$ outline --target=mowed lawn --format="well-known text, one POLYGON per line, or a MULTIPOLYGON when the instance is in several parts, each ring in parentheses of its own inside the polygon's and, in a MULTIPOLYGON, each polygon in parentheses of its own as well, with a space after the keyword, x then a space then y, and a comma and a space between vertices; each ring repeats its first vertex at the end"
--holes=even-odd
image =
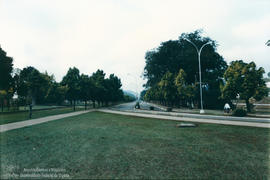
POLYGON ((184 179, 270 179, 269 169, 270 133, 269 129, 208 124, 200 124, 195 128, 176 128, 178 122, 109 114, 98 112, 92 112, 86 114, 54 121, 24 128, 1 133, 1 177, 15 175, 25 174, 28 169, 41 169, 56 168, 60 169, 57 175, 68 174, 70 178, 94 178, 115 178, 128 179, 141 178, 164 179, 173 178, 184 179))
MULTIPOLYGON (((29 112, 13 112, 9 113, 0 113, 0 125, 10 123, 22 121, 27 120, 29 120, 29 112)), ((64 108, 60 108, 44 110, 33 111, 32 114, 32 119, 44 117, 54 115, 67 113, 74 112, 72 107, 66 107, 64 108)), ((84 108, 76 107, 76 111, 83 110, 84 110, 84 108)))

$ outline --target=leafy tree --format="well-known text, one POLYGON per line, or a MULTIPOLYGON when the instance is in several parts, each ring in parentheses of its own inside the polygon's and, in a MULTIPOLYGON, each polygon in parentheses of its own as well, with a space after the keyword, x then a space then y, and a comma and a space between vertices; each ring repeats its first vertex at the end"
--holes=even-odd
POLYGON ((81 74, 79 86, 80 86, 80 99, 84 101, 85 103, 85 109, 87 109, 87 101, 89 101, 93 96, 94 89, 94 85, 89 76, 87 75, 81 74))
POLYGON ((193 102, 194 97, 195 99, 196 89, 196 88, 194 84, 192 84, 188 85, 186 82, 186 74, 184 70, 182 69, 180 69, 178 74, 175 79, 175 85, 177 89, 179 99, 182 101, 188 100, 187 101, 190 106, 193 102))
POLYGON ((266 43, 267 46, 270 46, 270 41, 269 39, 266 43))
POLYGON ((80 95, 80 87, 79 89, 80 76, 79 69, 78 69, 75 67, 71 68, 70 67, 67 73, 63 78, 61 84, 63 86, 67 86, 68 91, 67 89, 66 97, 71 103, 71 105, 73 101, 73 108, 75 112, 76 99, 77 100, 78 100, 80 95))
POLYGON ((166 74, 165 73, 161 80, 158 84, 158 85, 160 88, 161 92, 166 104, 171 103, 172 106, 173 104, 173 100, 175 99, 176 95, 176 89, 174 83, 174 78, 173 74, 168 71, 166 74))
POLYGON ((0 47, 0 90, 9 90, 12 86, 12 77, 13 63, 13 58, 7 56, 5 51, 0 47))
POLYGON ((45 101, 46 103, 55 104, 55 103, 59 105, 61 105, 65 99, 66 94, 68 89, 67 86, 62 86, 58 83, 54 81, 54 82, 51 83, 46 96, 45 97, 45 101))
POLYGON ((105 86, 105 73, 101 70, 98 69, 95 73, 92 74, 91 79, 93 81, 95 88, 95 92, 94 99, 93 97, 94 102, 97 101, 99 106, 105 101, 105 95, 106 91, 105 86))
POLYGON ((12 97, 14 93, 14 87, 12 75, 13 65, 13 58, 7 56, 5 51, 0 47, 0 99, 2 110, 2 112, 4 107, 5 101, 8 105, 9 108, 9 102, 12 97))
POLYGON ((226 83, 222 88, 222 97, 225 99, 229 100, 236 99, 237 95, 240 95, 240 99, 241 99, 245 100, 247 109, 248 112, 252 111, 251 110, 249 99, 253 97, 257 100, 261 100, 264 96, 267 96, 267 88, 263 79, 264 69, 261 67, 257 69, 255 64, 254 62, 248 63, 246 63, 241 60, 237 61, 233 61, 228 68, 225 73, 224 76, 226 83))
POLYGON ((148 90, 144 90, 142 91, 141 91, 140 95, 140 99, 143 100, 144 100, 145 95, 147 91, 148 90))
POLYGON ((33 67, 29 66, 20 71, 18 75, 17 73, 14 78, 16 82, 16 86, 17 94, 22 97, 26 99, 28 99, 28 103, 36 104, 37 103, 44 103, 45 97, 49 88, 52 77, 51 77, 46 73, 41 73, 36 69, 33 67))
POLYGON ((123 93, 121 89, 120 89, 122 86, 121 80, 116 76, 114 74, 110 74, 110 75, 106 82, 107 89, 109 91, 108 93, 109 97, 110 98, 106 99, 112 102, 115 102, 121 100, 123 97, 123 93))
MULTIPOLYGON (((211 42, 210 45, 205 46, 201 54, 201 62, 202 82, 203 86, 204 102, 208 107, 217 107, 218 104, 222 104, 218 98, 221 94, 220 89, 220 84, 223 83, 223 75, 227 67, 227 65, 222 56, 216 52, 217 43, 213 40, 208 37, 201 37, 201 31, 196 31, 192 33, 184 33, 180 36, 178 40, 173 40, 162 42, 160 46, 153 50, 146 52, 145 58, 146 60, 146 65, 144 69, 144 77, 147 78, 147 82, 145 85, 146 88, 150 88, 155 86, 159 83, 161 79, 168 71, 175 75, 179 73, 179 69, 183 69, 186 74, 186 84, 190 85, 197 84, 199 78, 198 67, 198 56, 194 46, 184 39, 188 39, 191 41, 199 47, 200 47, 207 42, 211 42)), ((199 90, 196 94, 197 99, 199 100, 199 90)))

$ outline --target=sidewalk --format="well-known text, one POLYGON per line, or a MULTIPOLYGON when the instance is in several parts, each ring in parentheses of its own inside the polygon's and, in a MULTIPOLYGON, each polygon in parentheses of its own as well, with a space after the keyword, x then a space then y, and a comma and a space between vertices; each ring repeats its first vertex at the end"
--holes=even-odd
POLYGON ((117 114, 132 116, 141 117, 151 118, 168 120, 181 121, 193 122, 204 123, 220 124, 225 125, 229 125, 246 126, 253 127, 270 128, 270 123, 252 122, 239 121, 227 120, 208 119, 183 117, 166 115, 154 114, 148 114, 142 113, 138 111, 132 112, 127 112, 112 110, 104 109, 100 109, 97 111, 101 112, 117 114))
POLYGON ((22 121, 20 122, 10 123, 2 125, 0 125, 0 132, 3 132, 8 131, 14 129, 22 128, 23 127, 30 126, 38 124, 55 120, 64 118, 78 115, 86 113, 93 111, 94 110, 89 110, 87 111, 81 111, 69 113, 56 115, 44 117, 43 118, 39 118, 35 119, 22 121))

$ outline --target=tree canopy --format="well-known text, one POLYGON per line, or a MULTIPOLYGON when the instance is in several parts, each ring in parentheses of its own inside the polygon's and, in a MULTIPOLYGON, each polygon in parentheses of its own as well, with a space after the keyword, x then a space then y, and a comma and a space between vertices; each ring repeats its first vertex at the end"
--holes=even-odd
POLYGON ((13 62, 13 58, 7 56, 6 52, 0 47, 0 90, 7 90, 11 88, 12 86, 12 78, 13 62))
POLYGON ((246 63, 241 60, 237 60, 239 61, 234 61, 230 63, 230 65, 226 71, 224 75, 224 78, 226 82, 224 86, 222 88, 222 96, 224 99, 231 100, 235 99, 239 95, 241 99, 245 100, 247 109, 249 111, 251 110, 249 100, 252 97, 257 100, 261 100, 264 96, 267 96, 268 92, 265 82, 263 79, 264 70, 262 67, 258 68, 257 68, 255 63, 254 62, 246 63))
MULTIPOLYGON (((219 87, 222 82, 223 74, 227 67, 227 65, 222 56, 216 52, 217 43, 213 40, 208 37, 201 37, 201 31, 198 30, 192 33, 184 33, 180 36, 178 40, 170 40, 162 43, 158 48, 148 51, 145 56, 146 61, 146 65, 144 69, 144 77, 148 80, 144 87, 148 88, 155 87, 161 80, 166 73, 169 72, 173 74, 173 76, 177 76, 180 69, 183 69, 186 74, 185 83, 188 85, 196 85, 199 80, 198 63, 198 56, 196 50, 186 39, 188 39, 199 47, 208 42, 210 42, 210 45, 205 46, 201 54, 201 63, 202 81, 204 93, 204 103, 209 107, 214 107, 221 101, 217 98, 221 95, 219 87)), ((200 91, 196 92, 196 97, 199 97, 199 92, 200 91)))

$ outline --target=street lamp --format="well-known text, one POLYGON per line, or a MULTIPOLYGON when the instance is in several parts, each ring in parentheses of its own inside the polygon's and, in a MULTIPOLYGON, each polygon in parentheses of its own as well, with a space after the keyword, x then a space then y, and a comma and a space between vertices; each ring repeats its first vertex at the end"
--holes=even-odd
POLYGON ((209 45, 207 44, 211 44, 211 42, 208 42, 202 45, 200 49, 198 49, 198 47, 192 42, 188 39, 187 38, 183 38, 194 46, 196 50, 198 55, 199 67, 199 74, 200 88, 200 92, 201 108, 200 113, 202 114, 204 113, 203 106, 202 97, 202 93, 201 78, 201 67, 200 58, 201 52, 204 46, 209 45))

